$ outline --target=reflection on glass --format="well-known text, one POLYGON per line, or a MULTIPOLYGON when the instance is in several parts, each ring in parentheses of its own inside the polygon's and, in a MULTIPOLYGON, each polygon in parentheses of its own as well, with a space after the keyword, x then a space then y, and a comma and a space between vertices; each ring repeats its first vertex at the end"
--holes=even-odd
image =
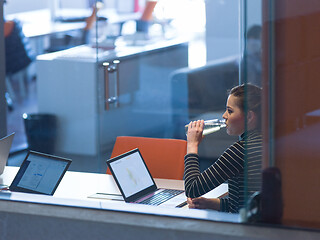
POLYGON ((261 86, 261 73, 262 69, 261 62, 261 31, 262 29, 260 25, 253 25, 248 29, 247 36, 247 52, 245 53, 247 66, 246 67, 247 75, 247 79, 245 79, 246 82, 254 84, 258 86, 261 86))

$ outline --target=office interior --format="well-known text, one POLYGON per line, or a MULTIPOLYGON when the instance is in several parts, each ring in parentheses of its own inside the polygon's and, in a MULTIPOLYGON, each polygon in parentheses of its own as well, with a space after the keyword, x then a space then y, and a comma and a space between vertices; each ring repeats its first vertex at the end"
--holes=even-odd
MULTIPOLYGON (((4 18, 0 23, 0 137, 16 132, 7 167, 19 167, 29 149, 73 159, 69 170, 89 178, 90 174, 105 174, 107 169, 106 160, 110 158, 117 136, 131 136, 161 138, 186 139, 184 125, 192 120, 220 118, 225 110, 227 90, 240 83, 253 83, 263 88, 263 168, 276 167, 281 171, 283 210, 282 223, 251 223, 241 220, 240 214, 225 214, 208 210, 139 208, 113 203, 106 207, 104 201, 98 209, 90 200, 74 199, 69 195, 66 202, 57 197, 35 199, 23 194, 11 199, 6 196, 2 198, 1 216, 5 219, 0 228, 16 229, 13 222, 29 224, 14 233, 5 230, 7 236, 31 236, 37 239, 54 239, 55 232, 62 228, 62 233, 71 238, 84 238, 88 234, 96 238, 125 239, 146 238, 151 234, 157 239, 205 238, 228 239, 281 239, 286 236, 292 239, 318 239, 320 226, 319 191, 319 150, 320 110, 317 91, 319 87, 319 47, 320 35, 316 23, 320 17, 320 3, 312 0, 247 0, 160 0, 156 1, 140 0, 90 0, 6 1, 0 0, 4 18), (16 73, 8 75, 5 70, 5 50, 4 21, 19 19, 34 58, 28 66, 16 73), (257 26, 260 32, 251 38, 248 32, 257 26), (95 13, 93 6, 99 7, 95 13)), ((228 136, 223 129, 204 138, 199 150, 200 164, 203 170, 217 159, 223 151, 237 139, 228 136)), ((102 184, 95 179, 92 184, 102 184)))

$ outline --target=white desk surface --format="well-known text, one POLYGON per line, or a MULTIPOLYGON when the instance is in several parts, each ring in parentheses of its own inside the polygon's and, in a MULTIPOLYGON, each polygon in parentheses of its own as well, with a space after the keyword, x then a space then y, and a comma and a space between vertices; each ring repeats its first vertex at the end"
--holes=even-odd
POLYGON ((125 40, 120 40, 119 46, 111 47, 109 49, 105 47, 98 47, 98 52, 95 46, 89 45, 81 45, 61 51, 43 54, 37 56, 37 61, 48 61, 57 60, 61 61, 84 62, 97 62, 97 56, 100 61, 104 61, 108 60, 121 59, 128 57, 132 57, 136 55, 146 54, 150 52, 159 51, 164 51, 169 48, 174 47, 188 43, 189 39, 183 36, 170 39, 156 38, 148 40, 142 40, 143 44, 140 43, 135 45, 130 43, 130 41, 126 42, 125 40))
POLYGON ((48 9, 44 9, 42 10, 38 10, 9 15, 5 18, 8 20, 15 19, 19 19, 22 23, 23 31, 26 37, 38 37, 61 32, 65 32, 73 30, 81 29, 85 27, 85 23, 83 22, 64 23, 60 22, 55 22, 51 21, 50 10, 48 9))
MULTIPOLYGON (((56 212, 55 208, 60 209, 63 207, 72 207, 59 213, 61 216, 69 218, 71 217, 80 218, 78 208, 83 208, 84 210, 97 210, 106 211, 110 214, 121 214, 114 216, 122 217, 121 213, 136 214, 141 214, 150 216, 163 216, 183 218, 194 218, 208 220, 227 222, 239 222, 239 217, 237 214, 223 213, 215 211, 211 211, 192 209, 188 209, 186 205, 184 208, 174 208, 174 206, 151 206, 147 205, 126 203, 122 201, 104 200, 100 199, 88 198, 89 195, 99 192, 115 193, 119 193, 115 183, 111 175, 103 174, 75 172, 67 171, 55 193, 54 196, 5 191, 0 191, 0 211, 7 211, 15 213, 28 213, 31 205, 38 209, 36 214, 40 215, 51 216, 50 211, 56 212)), ((156 183, 159 188, 163 187, 170 188, 183 189, 183 180, 177 180, 155 179, 156 183)), ((0 177, 0 183, 10 185, 16 174, 19 168, 7 166, 4 172, 0 177)), ((223 184, 218 187, 206 195, 208 197, 219 197, 227 191, 227 185, 223 184)), ((35 214, 32 209, 32 214, 35 214)))
MULTIPOLYGON (((110 180, 111 177, 104 174, 97 174, 72 172, 67 173, 54 197, 50 196, 42 196, 42 202, 38 194, 12 193, 5 193, 0 191, 0 215, 5 216, 1 220, 5 230, 22 232, 19 238, 34 239, 52 239, 56 238, 55 231, 61 232, 61 225, 66 224, 62 231, 70 230, 66 236, 74 236, 78 239, 86 235, 81 236, 82 228, 86 233, 92 227, 93 231, 109 234, 109 227, 112 227, 112 232, 119 231, 128 239, 127 233, 128 229, 136 228, 138 234, 146 239, 150 238, 150 234, 165 233, 170 230, 169 234, 156 235, 156 239, 170 239, 174 237, 178 239, 194 239, 194 237, 204 239, 212 238, 216 239, 287 239, 300 239, 302 235, 307 239, 319 239, 318 233, 314 231, 308 232, 304 229, 296 231, 292 228, 270 227, 271 225, 263 226, 248 224, 233 224, 241 222, 238 214, 223 213, 215 211, 161 208, 139 204, 125 204, 115 201, 78 201, 66 198, 59 202, 57 196, 61 194, 66 197, 62 190, 72 190, 74 193, 78 191, 84 192, 85 187, 100 189, 104 184, 109 185, 115 184, 110 180), (98 186, 90 186, 89 181, 101 181, 108 180, 98 186), (54 220, 62 224, 46 225, 54 220), (140 234, 146 230, 145 236, 140 234), (79 226, 79 219, 83 224, 79 226), (24 220, 28 218, 28 224, 24 220), (72 226, 71 229, 65 226, 72 226), (17 224, 22 227, 17 228, 17 224), (36 234, 35 238, 32 233, 36 234)), ((5 171, 0 177, 0 183, 10 184, 18 170, 18 167, 6 167, 5 171)), ((160 184, 166 183, 166 186, 182 186, 182 181, 168 180, 156 180, 160 184)), ((100 235, 89 233, 95 238, 100 235)), ((76 194, 72 197, 81 197, 81 194, 76 194)), ((4 237, 7 234, 0 232, 4 237)))
MULTIPOLYGON (((59 185, 53 197, 56 198, 73 199, 91 201, 108 201, 110 200, 105 200, 89 198, 87 197, 96 193, 103 193, 120 194, 120 193, 111 175, 105 174, 90 173, 67 171, 65 175, 59 185)), ((155 179, 155 181, 158 187, 161 188, 184 189, 183 180, 155 179)), ((0 177, 0 184, 10 185, 14 178, 19 168, 20 167, 14 167, 6 166, 4 172, 0 177)), ((218 187, 205 195, 207 197, 218 197, 226 193, 228 189, 227 184, 223 184, 218 187)), ((27 194, 29 198, 30 194, 27 194)))

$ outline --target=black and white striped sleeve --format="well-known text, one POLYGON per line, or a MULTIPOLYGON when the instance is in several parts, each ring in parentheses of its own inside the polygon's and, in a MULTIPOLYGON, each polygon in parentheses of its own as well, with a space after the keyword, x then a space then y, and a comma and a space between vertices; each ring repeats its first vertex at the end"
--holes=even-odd
POLYGON ((185 164, 184 179, 186 196, 193 198, 198 197, 210 191, 216 187, 223 183, 227 180, 233 177, 243 170, 244 162, 244 152, 243 145, 237 142, 231 146, 220 156, 218 160, 207 169, 204 172, 200 173, 199 167, 198 154, 187 154, 185 157, 185 164))

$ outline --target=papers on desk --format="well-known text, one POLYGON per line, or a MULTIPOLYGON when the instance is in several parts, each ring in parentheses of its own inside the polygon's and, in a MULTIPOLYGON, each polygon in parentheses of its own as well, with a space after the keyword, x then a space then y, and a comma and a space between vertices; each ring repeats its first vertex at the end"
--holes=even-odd
POLYGON ((124 200, 121 194, 115 194, 101 193, 98 193, 88 196, 88 198, 92 198, 99 199, 109 200, 124 201, 124 200))
POLYGON ((156 42, 160 40, 156 38, 149 38, 151 37, 147 34, 142 32, 137 32, 135 33, 130 35, 126 35, 119 37, 117 41, 119 42, 123 42, 122 44, 129 46, 143 46, 147 44, 157 43, 156 42))
POLYGON ((220 185, 209 192, 203 195, 203 197, 210 198, 216 198, 224 196, 228 193, 228 184, 226 183, 224 183, 220 185))
POLYGON ((0 184, 0 191, 4 190, 8 190, 9 186, 4 184, 0 184))
POLYGON ((184 205, 185 202, 186 204, 187 198, 185 195, 186 194, 181 194, 177 196, 171 199, 170 199, 167 201, 158 206, 158 207, 162 207, 177 208, 177 207, 180 208, 187 206, 188 205, 184 205))
POLYGON ((76 47, 61 51, 57 52, 55 52, 57 58, 63 58, 68 59, 66 58, 75 59, 91 59, 96 60, 98 53, 99 58, 104 57, 110 55, 110 51, 114 49, 114 47, 99 47, 98 45, 98 49, 94 46, 85 45, 81 45, 76 47))
MULTIPOLYGON (((89 16, 75 16, 77 17, 71 16, 59 16, 58 18, 57 16, 55 20, 58 21, 66 23, 81 22, 85 22, 89 16)), ((107 21, 107 18, 105 17, 98 16, 97 19, 99 21, 107 21)))

